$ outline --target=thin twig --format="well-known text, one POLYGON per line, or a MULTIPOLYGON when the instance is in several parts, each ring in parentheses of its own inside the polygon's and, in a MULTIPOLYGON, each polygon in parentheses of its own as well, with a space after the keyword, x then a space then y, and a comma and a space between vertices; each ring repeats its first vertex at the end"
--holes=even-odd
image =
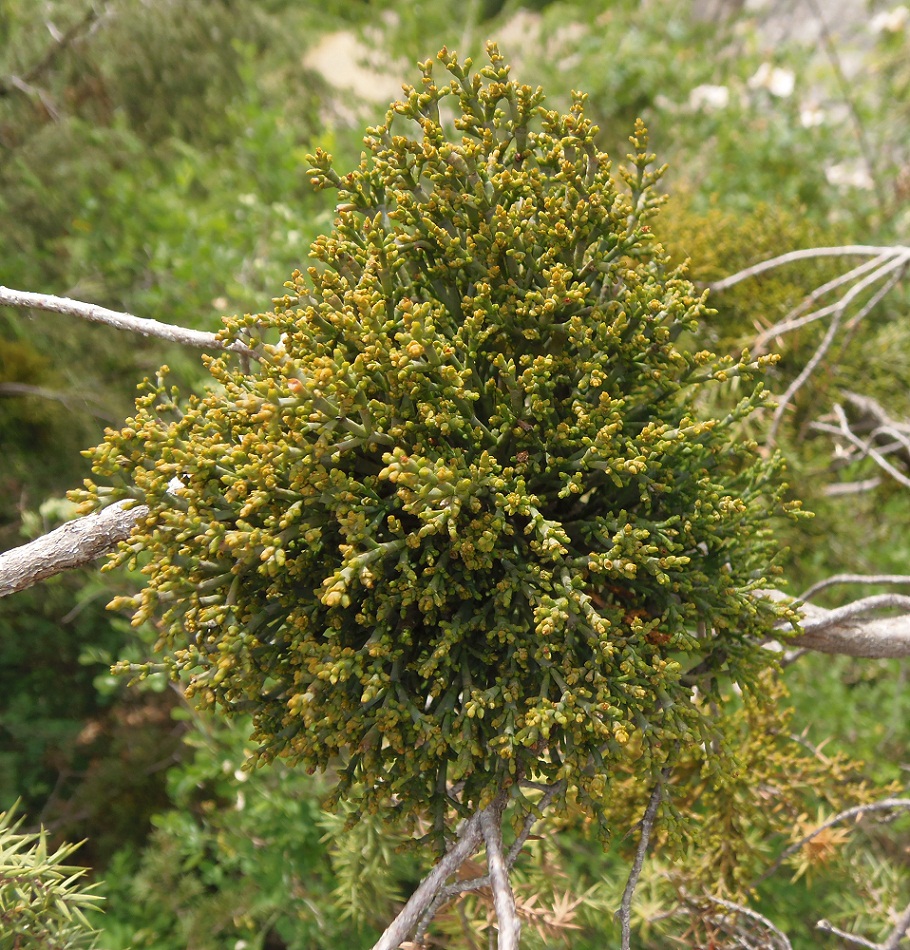
MULTIPOLYGON (((852 270, 838 279, 821 286, 810 294, 780 322, 759 334, 754 343, 755 352, 761 352, 768 340, 808 324, 843 309, 843 297, 836 302, 803 315, 806 306, 818 299, 833 286, 847 283, 861 276, 861 272, 872 271, 865 278, 854 285, 850 292, 849 303, 861 292, 895 270, 899 273, 891 279, 882 295, 888 292, 901 277, 901 268, 906 266, 907 260, 901 255, 893 255, 885 255, 852 270)), ((855 326, 856 320, 851 320, 850 327, 855 326)))
POLYGON ((19 291, 0 286, 0 306, 11 306, 36 309, 69 315, 147 336, 160 338, 170 342, 205 349, 220 349, 255 357, 254 351, 240 341, 226 341, 218 338, 215 334, 167 324, 63 297, 19 291))
POLYGON ((910 930, 910 903, 899 917, 893 930, 882 946, 882 950, 898 950, 899 945, 903 938, 910 930))
POLYGON ((499 950, 518 950, 521 927, 521 923, 517 913, 508 870, 506 866, 502 846, 502 817, 503 804, 497 808, 490 807, 481 812, 481 828, 486 846, 489 874, 493 895, 494 908, 497 917, 499 936, 497 946, 499 950))
POLYGON ((798 600, 803 601, 809 600, 812 596, 829 587, 842 584, 863 584, 867 585, 878 584, 910 584, 910 575, 891 574, 871 575, 844 573, 831 576, 812 585, 799 595, 798 600))
POLYGON ((38 96, 51 118, 58 122, 60 115, 47 93, 33 85, 33 81, 52 63, 56 56, 74 41, 82 31, 90 27, 101 16, 93 3, 84 16, 62 35, 50 29, 53 43, 39 60, 20 75, 12 74, 6 77, 0 77, 0 96, 7 95, 13 88, 29 96, 38 96))
POLYGON ((782 950, 792 950, 792 946, 787 936, 763 915, 745 906, 711 895, 705 895, 706 900, 733 911, 737 914, 747 917, 761 924, 766 930, 777 938, 780 942, 782 950))
POLYGON ((835 497, 853 494, 861 494, 875 489, 882 483, 882 479, 877 476, 857 481, 838 483, 834 483, 827 485, 823 488, 823 494, 829 497, 835 497))
POLYGON ((9 86, 17 90, 27 97, 38 99, 50 119, 54 122, 60 122, 61 118, 60 112, 51 98, 46 91, 29 83, 20 77, 11 74, 6 80, 9 86))
POLYGON ((865 303, 859 312, 849 322, 853 327, 870 312, 890 291, 900 278, 910 257, 904 255, 883 266, 856 284, 840 298, 836 304, 824 309, 826 313, 833 313, 833 318, 826 334, 815 353, 781 398, 773 416, 769 432, 769 442, 773 445, 783 414, 795 395, 810 377, 830 347, 839 328, 843 315, 856 298, 874 283, 893 270, 899 271, 865 303))
POLYGON ((874 188, 880 211, 883 215, 888 207, 884 188, 880 180, 874 159, 874 151, 867 137, 865 127, 856 106, 852 87, 843 69, 838 51, 820 7, 816 0, 806 0, 807 5, 811 8, 819 26, 820 38, 849 112, 858 144, 874 188))
POLYGON ((74 24, 63 35, 51 33, 54 43, 35 64, 24 73, 22 78, 28 81, 35 79, 51 64, 56 56, 70 45, 78 36, 82 32, 92 26, 95 21, 99 20, 105 10, 105 4, 99 13, 96 4, 92 3, 82 18, 74 24))
POLYGON ((883 268, 883 273, 894 272, 886 284, 876 292, 858 312, 848 320, 845 326, 847 331, 852 331, 893 288, 898 282, 903 281, 910 259, 902 259, 898 267, 883 268))
POLYGON ((780 399, 773 415, 768 435, 768 442, 772 447, 776 441, 776 435, 782 421, 783 415, 792 399, 810 377, 829 349, 839 328, 843 311, 841 309, 832 320, 826 333, 818 348, 804 368, 792 382, 780 399))
POLYGON ((622 950, 631 950, 631 922, 632 900, 641 873, 651 834, 663 795, 664 783, 669 771, 665 769, 660 775, 651 795, 648 805, 641 823, 641 837, 623 894, 620 908, 617 912, 622 928, 622 950))
MULTIPOLYGON (((875 448, 869 442, 865 442, 852 432, 845 412, 840 404, 834 404, 833 411, 838 420, 839 426, 837 433, 843 435, 848 441, 862 452, 864 456, 872 458, 878 465, 899 482, 907 487, 910 487, 910 479, 896 468, 875 448)), ((815 423, 814 427, 823 431, 827 428, 824 423, 815 423)), ((833 427, 827 430, 832 431, 833 427)))
POLYGON ((544 793, 540 801, 536 803, 535 811, 529 812, 525 819, 522 829, 511 846, 506 857, 507 866, 511 869, 518 857, 526 842, 535 823, 550 805, 556 796, 560 794, 565 790, 566 784, 564 780, 544 788, 544 793))
POLYGON ((817 930, 837 936, 842 939, 857 946, 865 948, 868 950, 883 950, 882 945, 874 943, 862 937, 849 933, 838 928, 825 919, 817 921, 816 928, 817 930))
POLYGON ((859 410, 875 419, 879 424, 896 427, 910 432, 910 423, 903 423, 894 420, 880 403, 871 396, 855 393, 844 389, 843 394, 845 401, 853 405, 859 410))
POLYGON ((786 253, 758 263, 708 285, 709 289, 715 292, 724 290, 745 280, 780 266, 804 260, 822 257, 851 256, 876 257, 887 255, 903 255, 910 258, 910 247, 897 246, 845 245, 802 249, 786 253))
POLYGON ((843 821, 856 817, 860 817, 870 812, 887 810, 889 811, 910 809, 910 799, 891 798, 880 801, 852 807, 833 816, 818 827, 789 846, 784 850, 766 871, 761 874, 753 883, 753 887, 757 885, 773 875, 790 856, 827 829, 843 821))

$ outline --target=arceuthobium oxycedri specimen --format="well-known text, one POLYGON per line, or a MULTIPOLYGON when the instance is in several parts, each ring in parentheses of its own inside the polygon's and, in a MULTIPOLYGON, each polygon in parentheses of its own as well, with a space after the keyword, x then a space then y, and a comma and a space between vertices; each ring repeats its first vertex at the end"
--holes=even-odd
POLYGON ((438 57, 449 80, 438 86, 432 61, 423 65, 423 82, 390 108, 384 125, 368 130, 360 167, 341 175, 323 151, 312 157, 312 183, 339 191, 335 228, 311 247, 312 267, 294 274, 273 312, 226 320, 225 336, 244 335, 261 357, 249 369, 224 356, 208 362, 214 383, 209 394, 182 402, 161 376, 138 401, 137 414, 94 451, 95 470, 112 488, 88 487, 91 506, 130 496, 151 506, 116 560, 142 565, 146 588, 128 601, 138 622, 155 618, 165 663, 201 704, 252 713, 261 759, 280 756, 314 770, 334 765, 338 794, 409 817, 432 815, 439 831, 453 815, 487 803, 505 785, 523 796, 517 780, 566 781, 570 799, 597 818, 618 762, 647 778, 672 764, 679 749, 712 737, 711 704, 693 698, 691 670, 709 695, 722 677, 747 687, 771 656, 760 644, 787 612, 754 592, 768 586, 776 549, 768 517, 784 509, 776 466, 739 438, 739 421, 763 399, 759 386, 739 384, 746 396, 721 420, 701 417, 698 393, 759 370, 759 363, 688 351, 706 302, 679 270, 670 270, 650 231, 659 201, 643 126, 636 127, 628 166, 614 176, 578 93, 567 115, 545 108, 543 91, 516 83, 493 45, 487 66, 476 73, 444 50, 438 57))

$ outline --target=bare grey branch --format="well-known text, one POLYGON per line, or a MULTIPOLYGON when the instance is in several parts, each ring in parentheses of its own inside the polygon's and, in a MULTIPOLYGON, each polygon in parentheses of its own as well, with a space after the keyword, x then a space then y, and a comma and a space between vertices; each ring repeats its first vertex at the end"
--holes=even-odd
POLYGON ((499 931, 498 950, 518 950, 520 936, 521 924, 518 917, 502 846, 502 817, 504 802, 498 807, 489 807, 481 813, 481 828, 486 846, 489 874, 499 931))
POLYGON ((659 806, 662 799, 664 782, 667 776, 667 769, 660 776, 652 792, 648 806, 641 822, 641 837, 623 894, 620 908, 617 914, 621 924, 622 934, 621 950, 631 950, 631 921, 632 899, 642 870, 651 832, 655 823, 659 806))
POLYGON ((877 257, 884 255, 896 255, 902 253, 910 259, 910 247, 892 246, 847 245, 848 246, 818 247, 798 250, 786 253, 754 265, 709 285, 711 291, 721 291, 761 273, 786 264, 814 258, 844 256, 877 257))
POLYGON ((0 554, 0 597, 22 590, 46 578, 70 569, 87 565, 115 547, 119 541, 127 540, 136 522, 148 513, 149 507, 128 502, 120 502, 89 516, 71 521, 35 540, 0 554))
POLYGON ((227 341, 218 338, 215 334, 167 324, 63 297, 19 291, 0 286, 0 305, 37 309, 49 312, 65 314, 145 336, 158 338, 174 343, 204 349, 220 349, 248 356, 255 356, 252 350, 239 340, 227 341))

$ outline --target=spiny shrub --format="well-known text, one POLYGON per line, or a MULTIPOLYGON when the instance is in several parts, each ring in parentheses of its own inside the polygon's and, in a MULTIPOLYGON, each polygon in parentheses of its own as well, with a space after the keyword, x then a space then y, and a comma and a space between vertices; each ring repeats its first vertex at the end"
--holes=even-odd
POLYGON ((521 780, 566 781, 570 796, 595 818, 610 794, 611 768, 621 760, 645 778, 673 763, 681 747, 711 739, 710 705, 693 699, 695 677, 709 695, 723 676, 747 686, 770 661, 760 643, 788 611, 761 596, 777 552, 767 517, 783 506, 776 462, 762 461, 754 444, 737 442, 737 423, 763 400, 758 385, 722 419, 699 419, 696 399, 702 387, 753 374, 761 364, 683 349, 707 306, 679 269, 670 269, 649 228, 660 200, 643 125, 636 127, 630 163, 615 179, 579 93, 567 115, 545 109, 543 92, 515 83, 494 45, 479 74, 444 50, 438 57, 451 78, 438 86, 432 61, 422 64, 422 85, 391 106, 384 125, 368 130, 360 167, 341 176, 323 151, 311 157, 312 182, 340 194, 334 230, 312 244, 313 267, 295 274, 272 312, 226 320, 225 338, 243 334, 259 357, 251 371, 222 358, 209 360, 214 388, 182 406, 162 374, 138 401, 138 413, 94 451, 95 470, 114 487, 88 486, 86 508, 129 496, 151 507, 114 561, 142 565, 146 587, 128 602, 138 623, 155 617, 167 668, 188 677, 188 693, 204 705, 252 712, 260 756, 338 770, 337 794, 410 817, 433 815, 438 832, 456 812, 485 804, 504 785, 522 798, 521 780))
POLYGON ((20 831, 24 818, 15 818, 16 804, 6 812, 0 812, 0 950, 73 950, 94 947, 96 932, 85 913, 96 908, 102 897, 92 893, 93 886, 84 883, 85 868, 65 863, 79 846, 65 843, 55 851, 48 850, 48 832, 24 833, 20 831))

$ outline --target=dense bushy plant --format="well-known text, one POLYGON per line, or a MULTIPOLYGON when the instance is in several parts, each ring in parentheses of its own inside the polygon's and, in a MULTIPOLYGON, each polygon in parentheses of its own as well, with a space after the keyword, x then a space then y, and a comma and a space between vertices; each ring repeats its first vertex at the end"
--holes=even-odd
POLYGON ((546 110, 542 92, 513 82, 495 46, 478 74, 443 50, 449 83, 436 85, 431 61, 423 65, 423 84, 393 106, 383 126, 368 131, 360 167, 340 176, 324 152, 313 156, 313 183, 340 191, 335 229, 312 245, 315 266, 295 275, 273 312, 227 320, 226 337, 244 333, 259 358, 252 370, 213 358, 214 389, 182 407, 162 376, 139 400, 137 414, 94 451, 95 470, 116 487, 88 487, 86 508, 131 496, 151 506, 117 560, 141 562, 147 587, 130 601, 137 622, 158 616, 166 667, 190 675, 189 691, 201 704, 252 712, 261 760, 280 756, 313 769, 341 761, 337 792, 414 816, 430 812, 442 830, 449 810, 477 806, 520 779, 563 780, 584 810, 599 817, 618 761, 645 780, 675 760, 680 748, 712 738, 711 705, 694 699, 693 682, 716 696, 718 676, 748 686, 770 659, 761 642, 788 611, 755 593, 768 585, 776 550, 767 517, 783 509, 777 464, 736 439, 737 422, 763 400, 758 385, 723 419, 699 419, 697 396, 703 387, 754 374, 762 361, 720 359, 682 346, 707 306, 679 269, 670 269, 649 231, 659 200, 643 126, 636 128, 630 164, 614 179, 578 93, 569 115, 546 110))

